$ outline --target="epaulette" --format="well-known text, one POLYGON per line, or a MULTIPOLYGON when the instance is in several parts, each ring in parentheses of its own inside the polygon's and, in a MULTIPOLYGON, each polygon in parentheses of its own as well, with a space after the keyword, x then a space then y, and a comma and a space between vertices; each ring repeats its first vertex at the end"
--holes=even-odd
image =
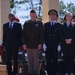
POLYGON ((26 23, 29 23, 30 21, 31 20, 27 20, 26 23))

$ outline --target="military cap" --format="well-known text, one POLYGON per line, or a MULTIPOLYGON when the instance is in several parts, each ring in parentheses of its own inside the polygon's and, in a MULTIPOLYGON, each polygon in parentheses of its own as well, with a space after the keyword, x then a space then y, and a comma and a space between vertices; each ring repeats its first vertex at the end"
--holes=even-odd
POLYGON ((37 12, 33 9, 29 12, 31 13, 35 13, 37 12))
POLYGON ((48 15, 55 14, 58 18, 58 13, 55 9, 51 9, 50 11, 49 9, 48 15))

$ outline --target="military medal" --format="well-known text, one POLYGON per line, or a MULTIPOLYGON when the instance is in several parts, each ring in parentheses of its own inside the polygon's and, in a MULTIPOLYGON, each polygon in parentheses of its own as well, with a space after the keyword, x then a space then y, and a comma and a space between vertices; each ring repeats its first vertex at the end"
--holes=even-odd
POLYGON ((38 27, 38 24, 35 24, 36 27, 38 27))

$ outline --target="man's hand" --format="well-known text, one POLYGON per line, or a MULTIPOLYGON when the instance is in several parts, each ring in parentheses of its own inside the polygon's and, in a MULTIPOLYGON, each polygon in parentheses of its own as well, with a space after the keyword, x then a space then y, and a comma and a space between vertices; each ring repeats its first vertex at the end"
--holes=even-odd
POLYGON ((40 43, 38 46, 38 50, 41 50, 42 49, 42 45, 40 43))
POLYGON ((64 40, 66 41, 66 44, 71 44, 72 39, 71 38, 69 39, 64 40))
POLYGON ((72 39, 70 38, 69 40, 71 44, 72 39))
POLYGON ((27 50, 27 46, 25 45, 22 46, 24 50, 27 50))
POLYGON ((23 50, 23 46, 21 46, 20 45, 19 50, 23 50))
POLYGON ((6 51, 6 50, 4 45, 2 50, 5 51, 6 51))
POLYGON ((3 47, 3 51, 6 51, 5 47, 3 47))

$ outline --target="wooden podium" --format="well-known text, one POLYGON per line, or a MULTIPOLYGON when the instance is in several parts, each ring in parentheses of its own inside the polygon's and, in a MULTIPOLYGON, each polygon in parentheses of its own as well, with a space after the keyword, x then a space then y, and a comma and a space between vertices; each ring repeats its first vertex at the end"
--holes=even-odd
POLYGON ((0 65, 0 75, 7 75, 6 65, 0 65))

